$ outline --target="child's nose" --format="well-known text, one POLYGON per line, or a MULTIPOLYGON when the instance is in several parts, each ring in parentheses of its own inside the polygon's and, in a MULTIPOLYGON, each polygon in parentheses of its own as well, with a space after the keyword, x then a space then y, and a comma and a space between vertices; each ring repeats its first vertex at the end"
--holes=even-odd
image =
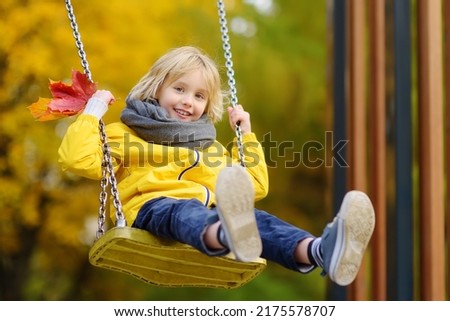
POLYGON ((184 105, 191 106, 192 106, 193 100, 193 98, 191 94, 187 93, 183 96, 182 104, 183 103, 184 105))

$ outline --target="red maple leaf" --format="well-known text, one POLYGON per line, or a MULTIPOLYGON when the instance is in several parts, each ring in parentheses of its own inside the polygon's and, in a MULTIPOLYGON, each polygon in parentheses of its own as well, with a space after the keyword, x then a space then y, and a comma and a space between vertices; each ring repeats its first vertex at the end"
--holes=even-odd
POLYGON ((78 114, 83 110, 87 102, 97 89, 96 84, 90 81, 85 74, 78 72, 80 71, 72 70, 72 84, 68 85, 60 81, 50 81, 49 88, 53 98, 51 99, 45 98, 41 98, 36 102, 27 107, 35 118, 40 121, 45 121, 57 119, 78 114))

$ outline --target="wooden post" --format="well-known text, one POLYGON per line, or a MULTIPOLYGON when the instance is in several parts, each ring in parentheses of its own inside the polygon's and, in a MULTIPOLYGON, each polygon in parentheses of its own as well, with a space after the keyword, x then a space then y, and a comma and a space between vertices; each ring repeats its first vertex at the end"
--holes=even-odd
POLYGON ((386 256, 386 150, 386 124, 385 99, 386 95, 385 82, 386 73, 385 66, 385 0, 369 0, 370 51, 369 63, 370 77, 370 86, 371 102, 370 106, 371 128, 371 135, 370 139, 371 143, 371 183, 370 194, 374 207, 376 215, 376 224, 372 241, 372 299, 381 301, 386 300, 387 286, 387 276, 386 269, 387 265, 386 256))
POLYGON ((421 264, 421 300, 445 300, 445 269, 444 202, 443 125, 443 85, 442 40, 442 0, 418 0, 419 39, 419 122, 420 136, 419 140, 420 160, 420 190, 421 264))
MULTIPOLYGON (((349 5, 349 77, 350 82, 349 91, 349 161, 350 169, 349 188, 367 192, 367 184, 366 179, 367 175, 366 156, 366 95, 365 48, 365 1, 357 0, 350 0, 349 5)), ((365 265, 363 261, 359 274, 350 287, 350 298, 353 300, 366 300, 365 265)))
MULTIPOLYGON (((449 242, 450 234, 450 185, 449 181, 450 177, 450 106, 450 1, 444 1, 444 36, 445 62, 445 91, 446 95, 445 104, 446 115, 445 136, 445 142, 446 152, 445 156, 446 178, 447 185, 446 192, 446 205, 447 227, 447 263, 446 261, 448 279, 447 280, 447 291, 450 292, 450 240, 449 242)), ((450 293, 447 298, 450 296, 450 293)))

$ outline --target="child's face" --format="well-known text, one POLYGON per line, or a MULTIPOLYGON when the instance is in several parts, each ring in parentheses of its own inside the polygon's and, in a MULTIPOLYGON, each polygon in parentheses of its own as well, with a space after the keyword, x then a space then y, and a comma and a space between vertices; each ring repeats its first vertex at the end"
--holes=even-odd
POLYGON ((206 82, 200 70, 196 70, 185 74, 170 84, 163 84, 158 95, 158 99, 160 106, 166 110, 171 118, 174 118, 179 120, 188 122, 197 120, 204 114, 208 101, 208 92, 206 82))

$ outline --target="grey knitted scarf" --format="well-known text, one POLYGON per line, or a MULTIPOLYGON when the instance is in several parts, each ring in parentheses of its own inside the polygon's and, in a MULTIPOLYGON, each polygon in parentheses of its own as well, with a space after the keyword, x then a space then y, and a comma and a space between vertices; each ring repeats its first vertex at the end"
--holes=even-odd
POLYGON ((121 121, 137 133, 139 137, 150 143, 195 149, 203 149, 208 147, 213 144, 216 138, 216 129, 209 118, 205 113, 199 120, 192 122, 185 122, 170 118, 166 110, 158 105, 156 101, 144 101, 127 98, 125 107, 121 115, 121 121))

